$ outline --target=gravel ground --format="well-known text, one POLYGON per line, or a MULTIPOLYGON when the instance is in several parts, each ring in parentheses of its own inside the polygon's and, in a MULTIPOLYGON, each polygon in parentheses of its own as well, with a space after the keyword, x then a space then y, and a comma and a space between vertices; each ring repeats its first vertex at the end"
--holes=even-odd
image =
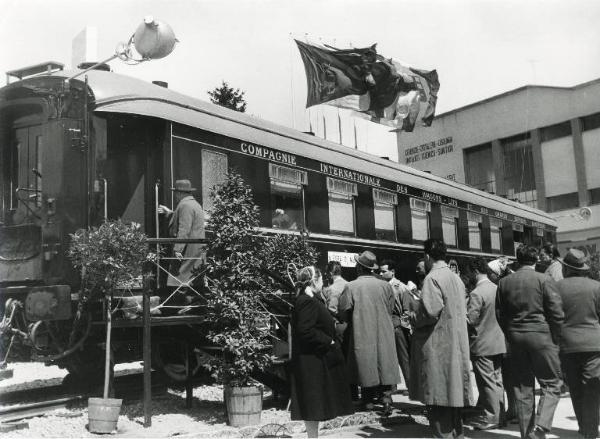
MULTIPOLYGON (((185 391, 170 389, 167 394, 154 397, 152 407, 152 427, 143 428, 144 415, 142 402, 125 402, 122 407, 116 431, 110 437, 138 438, 195 437, 233 437, 280 436, 284 434, 295 437, 305 435, 304 422, 291 421, 289 411, 271 407, 270 391, 265 391, 265 398, 260 425, 240 429, 227 426, 224 411, 222 386, 213 385, 196 387, 193 392, 193 402, 191 410, 185 408, 185 391)), ((65 438, 98 437, 87 429, 88 419, 87 403, 85 406, 51 412, 42 417, 28 419, 26 428, 2 434, 5 438, 65 438)), ((67 373, 56 367, 47 367, 38 363, 14 363, 8 366, 14 370, 14 375, 11 379, 0 381, 0 399, 2 393, 22 389, 59 384, 67 373)), ((381 419, 375 412, 360 412, 348 417, 335 419, 320 424, 322 430, 331 432, 349 426, 376 423, 381 419)), ((119 364, 115 369, 115 374, 120 375, 138 371, 141 367, 139 363, 119 364)), ((421 416, 415 416, 410 422, 427 423, 421 416)), ((406 417, 396 417, 404 421, 410 420, 406 417)))

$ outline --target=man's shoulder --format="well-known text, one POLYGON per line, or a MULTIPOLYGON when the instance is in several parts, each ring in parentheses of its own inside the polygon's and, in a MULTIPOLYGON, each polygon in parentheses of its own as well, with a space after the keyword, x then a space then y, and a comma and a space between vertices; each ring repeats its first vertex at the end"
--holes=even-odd
POLYGON ((557 286, 562 289, 566 289, 570 291, 573 288, 581 288, 593 290, 600 290, 600 282, 593 279, 587 277, 577 276, 567 277, 556 282, 557 286))

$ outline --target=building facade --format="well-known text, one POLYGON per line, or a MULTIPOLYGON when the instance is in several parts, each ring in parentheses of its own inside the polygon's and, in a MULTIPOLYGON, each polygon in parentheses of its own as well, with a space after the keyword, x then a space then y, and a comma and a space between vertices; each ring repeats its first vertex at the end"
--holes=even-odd
POLYGON ((430 128, 415 129, 414 133, 398 132, 397 137, 399 162, 492 193, 550 212, 556 218, 558 225, 558 244, 562 254, 569 247, 577 247, 589 254, 600 251, 600 78, 574 87, 525 86, 437 116, 430 128))

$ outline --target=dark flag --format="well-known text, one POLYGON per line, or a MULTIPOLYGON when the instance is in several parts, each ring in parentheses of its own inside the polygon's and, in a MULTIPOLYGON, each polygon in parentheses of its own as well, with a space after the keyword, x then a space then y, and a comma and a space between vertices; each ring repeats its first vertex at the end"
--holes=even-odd
POLYGON ((345 50, 332 50, 311 45, 295 40, 301 55, 304 64, 307 80, 307 86, 308 90, 306 108, 320 104, 352 94, 364 94, 367 90, 366 78, 369 74, 365 69, 369 60, 376 57, 375 45, 369 48, 345 50))
POLYGON ((373 121, 407 131, 412 131, 420 113, 423 125, 430 126, 434 117, 438 91, 440 86, 436 70, 429 71, 408 67, 377 54, 375 45, 360 49, 337 49, 330 47, 319 47, 296 41, 304 63, 307 79, 307 107, 323 103, 352 110, 373 121))

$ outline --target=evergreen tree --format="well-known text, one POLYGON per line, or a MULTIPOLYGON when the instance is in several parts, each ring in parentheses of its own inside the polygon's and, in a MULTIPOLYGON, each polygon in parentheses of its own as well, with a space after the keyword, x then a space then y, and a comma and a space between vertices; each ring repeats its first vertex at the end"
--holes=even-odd
POLYGON ((246 102, 244 98, 245 92, 230 87, 228 83, 222 80, 222 85, 216 88, 212 91, 207 92, 212 103, 243 113, 246 111, 246 102))

